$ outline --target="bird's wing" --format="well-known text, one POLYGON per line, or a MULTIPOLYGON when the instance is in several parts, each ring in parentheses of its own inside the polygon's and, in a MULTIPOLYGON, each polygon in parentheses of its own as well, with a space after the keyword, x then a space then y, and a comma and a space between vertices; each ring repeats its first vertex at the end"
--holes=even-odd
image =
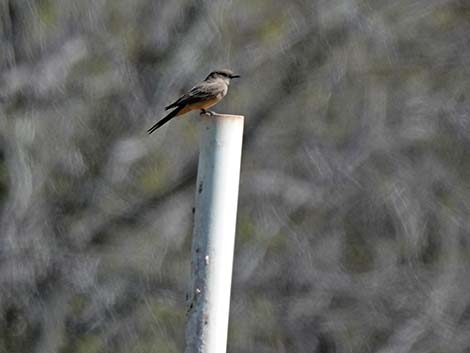
POLYGON ((173 103, 165 107, 165 110, 179 106, 182 106, 196 102, 212 99, 219 94, 223 92, 224 88, 218 83, 213 83, 203 82, 193 87, 190 91, 183 95, 179 98, 173 103))

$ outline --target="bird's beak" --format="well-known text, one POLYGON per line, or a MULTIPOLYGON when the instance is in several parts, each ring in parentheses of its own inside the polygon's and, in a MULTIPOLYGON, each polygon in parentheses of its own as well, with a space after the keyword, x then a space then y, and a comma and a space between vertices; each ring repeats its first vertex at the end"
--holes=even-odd
POLYGON ((231 79, 236 78, 240 78, 240 75, 231 75, 230 77, 231 79))

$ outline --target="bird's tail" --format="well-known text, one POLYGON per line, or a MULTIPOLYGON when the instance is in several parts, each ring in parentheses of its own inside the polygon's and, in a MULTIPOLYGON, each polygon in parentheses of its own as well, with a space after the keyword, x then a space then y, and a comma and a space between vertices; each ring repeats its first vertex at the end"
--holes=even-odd
POLYGON ((170 112, 170 113, 160 120, 149 129, 148 130, 148 134, 150 134, 162 126, 177 115, 182 109, 182 107, 179 107, 174 110, 170 112))

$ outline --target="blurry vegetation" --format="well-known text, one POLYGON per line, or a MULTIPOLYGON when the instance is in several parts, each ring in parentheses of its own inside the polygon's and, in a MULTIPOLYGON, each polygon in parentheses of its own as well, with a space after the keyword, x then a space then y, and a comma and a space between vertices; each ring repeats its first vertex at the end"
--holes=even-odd
POLYGON ((192 213, 198 146, 198 116, 176 120, 150 137, 145 132, 163 113, 163 107, 215 68, 231 68, 243 76, 215 111, 246 115, 246 122, 228 352, 381 352, 465 352, 470 350, 470 240, 470 64, 470 4, 462 0, 292 0, 209 1, 111 0, 0 0, 0 353, 182 352, 184 348, 185 298, 189 275, 192 213))

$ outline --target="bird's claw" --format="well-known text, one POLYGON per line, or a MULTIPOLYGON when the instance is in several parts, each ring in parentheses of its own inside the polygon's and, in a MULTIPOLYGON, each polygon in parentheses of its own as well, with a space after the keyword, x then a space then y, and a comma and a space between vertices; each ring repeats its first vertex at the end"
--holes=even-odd
POLYGON ((201 114, 206 114, 204 115, 212 116, 216 115, 216 113, 212 111, 204 109, 201 109, 201 114))

